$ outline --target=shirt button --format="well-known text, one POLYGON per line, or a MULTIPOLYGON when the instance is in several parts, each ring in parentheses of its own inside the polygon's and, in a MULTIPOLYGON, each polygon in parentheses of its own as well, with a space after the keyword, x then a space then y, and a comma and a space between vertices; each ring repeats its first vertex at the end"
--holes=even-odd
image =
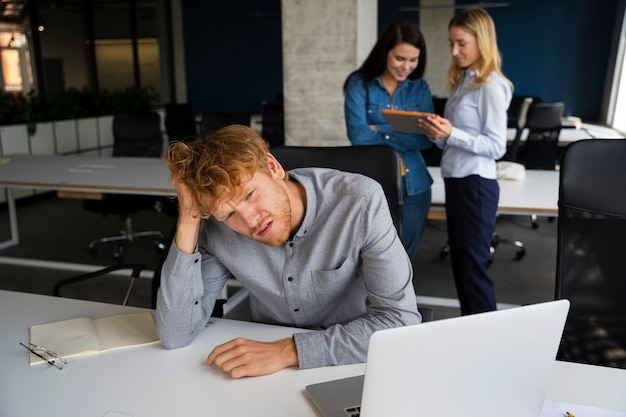
POLYGON ((199 259, 195 259, 194 262, 194 263, 198 263, 199 261, 199 259))
POLYGON ((294 281, 293 280, 293 277, 289 277, 286 279, 290 282, 294 281))
POLYGON ((297 308, 296 308, 292 311, 297 312, 300 310, 297 308))
POLYGON ((385 139, 388 140, 389 140, 390 136, 389 138, 389 135, 385 135, 385 139))
POLYGON ((289 247, 293 248, 294 247, 294 243, 292 242, 290 242, 289 245, 289 247))

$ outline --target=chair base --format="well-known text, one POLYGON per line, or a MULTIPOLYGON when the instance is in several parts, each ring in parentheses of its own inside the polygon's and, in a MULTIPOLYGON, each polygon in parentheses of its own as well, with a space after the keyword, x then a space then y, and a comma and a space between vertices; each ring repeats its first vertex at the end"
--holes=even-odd
MULTIPOLYGON (((525 255, 525 248, 523 242, 516 240, 511 240, 500 237, 497 232, 493 232, 491 239, 490 252, 489 256, 488 265, 489 266, 493 263, 496 247, 501 243, 515 246, 517 250, 515 254, 515 260, 521 260, 525 255)), ((449 243, 447 242, 440 251, 438 256, 442 259, 446 257, 449 253, 449 243)))
POLYGON ((164 241, 164 235, 159 231, 147 231, 143 232, 132 233, 122 232, 120 235, 107 237, 96 239, 90 242, 88 246, 89 251, 93 254, 97 253, 97 245, 113 242, 120 242, 116 246, 113 254, 114 258, 120 261, 123 259, 123 254, 126 244, 138 240, 146 240, 155 244, 158 250, 165 250, 167 245, 164 241))

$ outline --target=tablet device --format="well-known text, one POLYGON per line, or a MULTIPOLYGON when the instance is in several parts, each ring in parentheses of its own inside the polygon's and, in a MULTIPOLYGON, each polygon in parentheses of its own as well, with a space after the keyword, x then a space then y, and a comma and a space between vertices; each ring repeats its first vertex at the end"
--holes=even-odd
POLYGON ((426 132, 418 126, 418 120, 427 118, 428 117, 439 117, 433 113, 409 111, 383 109, 382 114, 387 121, 396 131, 422 134, 426 134, 426 132))

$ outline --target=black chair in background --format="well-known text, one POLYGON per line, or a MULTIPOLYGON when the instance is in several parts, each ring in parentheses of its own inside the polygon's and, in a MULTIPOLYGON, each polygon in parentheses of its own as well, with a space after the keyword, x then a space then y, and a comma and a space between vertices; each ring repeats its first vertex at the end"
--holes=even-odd
MULTIPOLYGON (((116 214, 124 221, 124 229, 117 235, 95 239, 90 242, 88 248, 92 253, 96 253, 99 245, 112 242, 117 243, 114 252, 114 257, 121 262, 126 244, 140 239, 149 241, 161 250, 166 247, 163 241, 164 235, 159 231, 150 231, 136 232, 133 227, 133 215, 142 210, 162 211, 167 202, 163 197, 122 194, 105 194, 100 200, 84 200, 83 206, 86 210, 100 213, 104 215, 116 214)), ((163 145, 163 136, 160 126, 160 116, 155 112, 142 112, 138 113, 122 113, 114 115, 113 124, 113 131, 114 141, 113 156, 120 157, 160 157, 163 145)))
POLYGON ((525 96, 514 96, 511 102, 508 113, 508 128, 515 128, 515 134, 511 143, 507 145, 507 150, 502 160, 507 161, 517 161, 519 147, 522 135, 527 123, 527 119, 528 113, 534 98, 525 96))
POLYGON ((626 182, 626 139, 590 139, 574 142, 566 147, 562 156, 560 175, 557 250, 557 264, 555 297, 569 299, 571 305, 557 358, 561 360, 626 369, 626 246, 623 241, 626 234, 626 194, 623 189, 626 182))
POLYGON ((269 144, 271 148, 285 145, 284 120, 284 107, 282 101, 272 102, 265 102, 261 104, 262 126, 262 136, 269 144))
POLYGON ((107 278, 110 275, 114 275, 117 271, 130 270, 130 281, 120 305, 128 305, 137 281, 140 277, 142 271, 147 268, 145 264, 119 264, 91 272, 82 274, 59 280, 53 287, 52 292, 54 296, 63 297, 61 289, 85 281, 101 277, 107 278))
POLYGON ((182 141, 190 139, 194 139, 197 135, 196 116, 193 106, 187 103, 169 103, 165 105, 165 129, 170 142, 175 140, 182 141))
POLYGON ((211 133, 223 127, 233 124, 239 124, 247 126, 251 126, 251 116, 249 113, 237 112, 231 113, 209 112, 202 113, 199 131, 200 135, 211 133))
POLYGON ((555 103, 540 103, 532 105, 529 111, 526 126, 528 130, 528 135, 520 151, 518 162, 523 164, 528 169, 544 169, 553 170, 558 163, 558 140, 560 133, 564 107, 564 102, 559 102, 555 103))
POLYGON ((286 170, 305 167, 317 167, 330 168, 365 175, 379 182, 383 188, 398 235, 402 239, 403 209, 402 186, 400 171, 400 160, 398 154, 390 147, 379 145, 373 146, 347 146, 325 147, 290 146, 279 147, 272 149, 272 153, 286 170))
MULTIPOLYGON (((403 212, 402 185, 400 171, 400 159, 397 153, 390 147, 379 145, 372 146, 307 147, 301 146, 285 146, 272 149, 272 153, 286 170, 305 167, 320 167, 337 169, 343 171, 361 174, 372 178, 380 183, 387 199, 393 221, 399 236, 402 240, 402 226, 403 212)), ((424 322, 433 320, 433 313, 431 309, 423 307, 418 307, 424 322)))

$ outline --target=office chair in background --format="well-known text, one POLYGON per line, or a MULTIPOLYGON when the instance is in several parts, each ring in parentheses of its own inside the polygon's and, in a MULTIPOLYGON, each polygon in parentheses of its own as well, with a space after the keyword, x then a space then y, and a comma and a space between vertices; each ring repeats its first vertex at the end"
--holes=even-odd
POLYGON ((62 297, 62 288, 88 280, 100 277, 106 277, 119 271, 124 270, 130 270, 130 283, 120 304, 123 305, 127 305, 132 295, 136 283, 139 278, 141 273, 147 266, 143 264, 118 264, 91 272, 59 280, 53 287, 52 292, 54 296, 62 297))
POLYGON ((558 140, 560 132, 564 108, 564 102, 558 102, 556 103, 540 103, 532 105, 528 115, 526 126, 528 130, 528 135, 520 151, 519 157, 517 161, 522 164, 528 169, 543 169, 554 170, 558 163, 558 140))
POLYGON ((261 104, 262 126, 262 132, 261 136, 268 142, 271 148, 279 146, 284 146, 285 142, 284 122, 284 108, 282 100, 274 102, 265 102, 261 104))
POLYGON ((247 126, 251 126, 251 114, 242 112, 234 113, 206 112, 202 114, 199 130, 200 135, 211 133, 223 127, 233 124, 239 124, 247 126))
POLYGON ((523 131, 526 127, 528 113, 534 98, 525 96, 514 96, 511 102, 508 113, 508 128, 515 128, 515 134, 511 144, 507 145, 507 150, 502 160, 516 162, 519 147, 523 131))
POLYGON ((196 116, 193 106, 187 103, 169 103, 165 105, 165 119, 164 121, 167 135, 170 142, 176 140, 181 141, 194 139, 197 135, 196 116))
MULTIPOLYGON (((114 257, 120 262, 123 258, 123 253, 126 244, 140 239, 150 241, 160 250, 165 249, 164 236, 160 231, 152 231, 136 232, 133 227, 133 215, 142 210, 162 211, 167 202, 163 197, 122 194, 106 194, 99 200, 84 200, 83 205, 84 209, 105 215, 118 214, 123 221, 126 228, 118 235, 94 239, 88 244, 89 251, 95 254, 99 245, 112 242, 117 243, 114 252, 114 257)), ((160 157, 163 145, 163 136, 160 126, 160 116, 155 112, 142 112, 138 113, 122 113, 114 115, 113 124, 113 131, 114 141, 113 156, 120 157, 160 157)))
POLYGON ((626 246, 623 241, 626 234, 626 194, 623 189, 626 182, 626 139, 590 139, 575 142, 567 146, 563 152, 560 174, 559 203, 557 242, 557 263, 555 299, 568 298, 571 305, 557 358, 561 360, 626 369, 626 246))
MULTIPOLYGON (((402 240, 403 201, 402 196, 402 185, 400 171, 400 159, 397 153, 390 147, 379 145, 367 146, 310 147, 300 146, 285 146, 272 149, 272 153, 281 164, 285 170, 289 170, 304 167, 315 167, 332 168, 348 172, 358 173, 372 178, 380 183, 387 199, 393 222, 396 228, 398 235, 402 240)), ((424 322, 432 320, 433 314, 431 309, 419 306, 419 310, 424 322)))

